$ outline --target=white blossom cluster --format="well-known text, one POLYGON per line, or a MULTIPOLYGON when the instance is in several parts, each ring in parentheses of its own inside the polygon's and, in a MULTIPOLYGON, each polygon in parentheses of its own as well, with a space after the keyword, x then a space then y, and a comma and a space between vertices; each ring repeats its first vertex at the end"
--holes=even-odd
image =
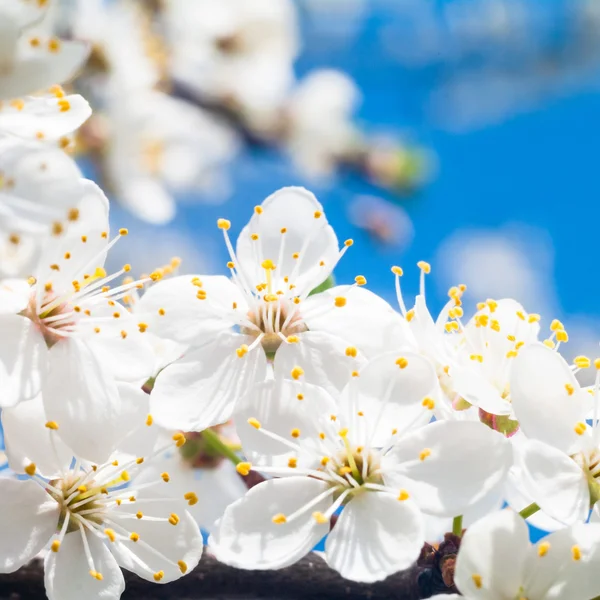
POLYGON ((482 599, 589 600, 600 593, 600 427, 600 360, 579 356, 569 365, 558 351, 569 337, 561 321, 551 321, 549 337, 540 336, 540 315, 528 313, 515 299, 484 300, 470 320, 463 322, 463 285, 449 289, 449 301, 434 321, 425 303, 425 280, 431 265, 420 261, 420 292, 409 310, 401 292, 402 269, 393 266, 399 311, 366 288, 366 277, 358 274, 351 285, 323 286, 354 242, 340 244, 317 199, 304 188, 282 188, 256 207, 234 246, 229 236, 230 220, 218 220, 228 252, 227 275, 177 274, 178 260, 134 281, 129 263, 110 275, 104 267, 107 255, 128 230, 110 234, 107 200, 98 186, 84 178, 64 150, 72 143, 69 135, 90 116, 90 108, 82 96, 68 95, 56 84, 70 79, 89 53, 84 44, 39 34, 34 29, 47 9, 45 0, 2 0, 0 7, 0 271, 0 404, 10 475, 0 479, 0 573, 14 572, 40 553, 44 555, 46 592, 50 600, 117 599, 125 587, 122 568, 161 585, 182 577, 196 566, 204 549, 199 524, 210 532, 209 549, 221 562, 245 569, 276 569, 295 564, 326 536, 324 560, 347 580, 374 582, 414 565, 425 543, 452 529, 459 537, 466 526, 456 564, 455 583, 463 596, 482 599), (525 519, 556 531, 531 547, 525 519), (582 389, 575 374, 588 367, 597 369, 596 385, 582 389), (252 474, 259 475, 257 486, 244 485, 252 474))

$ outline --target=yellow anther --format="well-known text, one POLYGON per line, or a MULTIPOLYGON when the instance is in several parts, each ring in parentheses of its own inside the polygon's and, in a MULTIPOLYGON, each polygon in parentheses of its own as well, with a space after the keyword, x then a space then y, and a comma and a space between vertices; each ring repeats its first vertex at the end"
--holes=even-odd
POLYGON ((320 265, 321 267, 325 266, 325 263, 322 259, 319 263, 319 267, 320 265))
POLYGON ((276 524, 283 524, 287 522, 287 520, 286 516, 282 513, 278 513, 272 517, 272 522, 276 524))
POLYGON ((120 476, 122 480, 126 482, 130 480, 130 476, 128 472, 129 471, 124 470, 123 472, 122 470, 121 476, 120 476))
POLYGON ((506 357, 509 358, 514 358, 518 356, 518 352, 515 350, 511 350, 506 353, 506 357))
POLYGON ((552 331, 564 330, 564 326, 562 322, 557 319, 553 319, 550 325, 551 332, 552 331))
POLYGON ((541 320, 541 316, 539 314, 535 314, 533 313, 528 315, 528 321, 530 324, 533 323, 538 322, 541 320))
POLYGON ((315 521, 319 524, 326 524, 329 522, 329 518, 328 520, 323 513, 317 511, 312 513, 312 516, 315 521))
POLYGON ((338 433, 340 437, 345 438, 348 434, 348 429, 346 428, 341 428, 338 433))
POLYGON ((315 219, 319 219, 322 215, 323 213, 320 211, 315 211, 313 216, 314 216, 315 219))
POLYGON ((58 430, 59 426, 58 425, 55 421, 47 421, 45 425, 46 428, 54 430, 58 430))
POLYGON ((600 370, 600 358, 596 358, 594 361, 594 367, 598 370, 600 370))
POLYGON ((495 300, 491 299, 487 299, 486 303, 492 313, 496 311, 498 304, 495 300))
POLYGON ((287 337, 287 342, 290 343, 297 343, 301 340, 300 339, 297 335, 291 335, 287 337))
POLYGON ((31 47, 36 48, 40 46, 40 41, 39 37, 33 37, 29 39, 29 43, 31 47))
POLYGON ((177 447, 181 447, 182 446, 186 443, 186 439, 183 433, 177 433, 172 436, 173 441, 175 441, 177 447))
POLYGON ((293 303, 297 305, 298 304, 302 301, 301 300, 299 297, 295 297, 293 300, 293 303))
POLYGON ((129 234, 128 229, 124 228, 120 228, 122 229, 119 229, 119 235, 121 236, 125 236, 129 234))
POLYGON ((256 429, 258 429, 257 430, 261 428, 261 424, 257 419, 253 417, 248 419, 247 423, 256 429))
POLYGON ((164 577, 164 571, 161 570, 153 574, 153 577, 156 582, 157 582, 161 581, 164 577))
POLYGON ((425 397, 422 402, 422 406, 430 410, 433 410, 435 406, 435 402, 432 398, 428 397, 425 397))
POLYGON ((287 232, 287 228, 283 227, 284 228, 281 228, 280 232, 281 234, 285 234, 287 232))
POLYGON ((55 53, 59 52, 61 47, 61 41, 55 38, 51 38, 48 42, 48 50, 53 53, 55 53))
POLYGON ((196 296, 197 299, 201 300, 205 300, 207 296, 207 294, 205 290, 200 289, 197 293, 196 296))
POLYGON ((115 531, 109 528, 104 530, 105 535, 108 537, 111 542, 115 542, 116 540, 116 536, 115 531))
POLYGON ((131 270, 131 265, 129 264, 125 264, 123 267, 123 271, 128 272, 132 271, 131 270))
POLYGON ((226 265, 228 269, 234 269, 235 267, 235 263, 231 262, 233 261, 228 261, 226 265))
POLYGON ((457 322, 453 321, 452 321, 445 324, 445 330, 450 333, 454 331, 458 331, 459 330, 459 326, 457 322))
POLYGON ((192 506, 198 503, 198 498, 195 492, 188 492, 184 494, 184 498, 188 503, 188 505, 192 506))
POLYGON ((259 239, 259 235, 255 233, 254 233, 250 235, 251 240, 253 241, 257 241, 259 239))
POLYGON ((136 514, 136 518, 138 519, 142 519, 143 517, 143 513, 140 511, 139 510, 136 514))
POLYGON ((419 458, 422 462, 423 461, 431 455, 431 449, 427 448, 424 448, 419 454, 419 458))
POLYGON ((470 354, 470 359, 474 361, 477 361, 481 363, 483 362, 483 356, 479 354, 472 354, 471 356, 470 354))
POLYGON ((351 247, 354 243, 353 239, 347 239, 346 241, 345 239, 344 245, 347 247, 351 247))
POLYGON ((552 349, 555 348, 555 344, 556 345, 552 340, 548 339, 547 339, 543 341, 543 344, 552 349))
POLYGON ((591 359, 585 356, 576 356, 573 362, 576 366, 580 368, 589 368, 591 365, 591 359))
POLYGON ((359 372, 354 370, 354 371, 351 372, 351 376, 354 377, 358 377, 360 375, 359 372))
POLYGON ((144 458, 142 457, 140 457, 136 459, 136 463, 138 464, 142 464, 144 462, 144 458))
POLYGON ((273 270, 276 268, 274 263, 269 259, 265 259, 261 264, 261 267, 266 270, 273 270))
POLYGON ((501 328, 499 323, 498 320, 494 319, 493 318, 490 322, 490 328, 495 331, 498 332, 500 332, 501 328))
POLYGON ((558 330, 556 333, 556 340, 559 342, 568 342, 569 338, 568 333, 564 330, 558 330))
POLYGON ((25 473, 29 475, 29 476, 33 476, 34 475, 36 471, 36 467, 35 463, 31 463, 24 468, 25 473))
POLYGON ((108 495, 108 489, 105 487, 101 487, 100 489, 100 493, 107 495, 108 495))
POLYGON ((336 297, 334 301, 335 306, 338 307, 343 307, 346 305, 347 301, 345 297, 336 297))
POLYGON ((118 506, 121 506, 122 502, 122 500, 120 499, 116 499, 115 501, 118 506))
POLYGON ((167 483, 170 481, 170 476, 168 472, 162 472, 161 475, 162 480, 167 483))
POLYGON ((403 271, 401 267, 397 266, 392 266, 391 269, 392 273, 398 276, 402 276, 403 275, 403 271))
POLYGON ((404 501, 408 499, 410 497, 408 492, 406 490, 402 489, 399 494, 399 495, 397 499, 400 501, 404 501))
POLYGON ((288 467, 291 468, 296 468, 297 466, 297 458, 293 457, 291 457, 288 461, 288 467))
POLYGON ((54 540, 51 545, 51 550, 56 553, 57 552, 59 551, 61 545, 59 540, 54 540))
POLYGON ((352 469, 348 466, 342 466, 338 471, 339 475, 343 476, 348 474, 352 473, 352 469))
POLYGON ((489 315, 485 314, 481 314, 483 315, 477 315, 475 318, 476 327, 485 327, 488 325, 489 321, 489 315))
POLYGON ((103 578, 102 574, 94 570, 90 570, 89 573, 92 577, 102 582, 103 578))
POLYGON ((261 214, 263 213, 263 209, 262 207, 257 205, 257 206, 254 207, 254 210, 256 214, 261 214))
POLYGON ((225 219, 218 219, 217 224, 218 228, 222 229, 223 230, 229 230, 231 225, 230 221, 229 221, 225 219))
POLYGON ((545 556, 548 552, 550 548, 550 543, 548 542, 543 542, 539 544, 538 549, 538 555, 541 557, 545 556))
POLYGON ((319 436, 321 440, 325 440, 326 438, 326 436, 324 432, 320 432, 319 435, 319 436))
POLYGON ((241 462, 236 465, 236 470, 239 474, 243 476, 247 476, 250 472, 252 469, 252 464, 249 462, 241 462))
POLYGON ((575 545, 571 548, 572 552, 572 556, 574 561, 579 561, 582 557, 581 548, 577 545, 575 545))
POLYGON ((138 329, 140 333, 144 333, 147 329, 149 324, 141 322, 139 323, 138 324, 138 329))
POLYGON ((575 389, 573 385, 569 383, 568 383, 564 386, 569 396, 573 395, 575 389))
POLYGON ((326 466, 329 463, 330 459, 328 456, 324 456, 321 460, 321 464, 322 466, 326 466))
POLYGON ((395 362, 396 365, 401 369, 403 369, 407 367, 408 365, 408 360, 404 357, 399 357, 395 362))
POLYGON ((136 532, 132 532, 129 537, 131 541, 135 542, 139 541, 140 537, 136 532))
POLYGON ((515 312, 518 318, 524 321, 526 319, 525 315, 522 310, 521 312, 520 310, 515 312))
POLYGON ((574 429, 575 433, 580 436, 584 434, 587 428, 587 425, 583 422, 579 422, 575 425, 574 429))
POLYGON ((330 416, 330 420, 335 422, 337 420, 337 416, 333 414, 331 415, 330 416))
POLYGON ((187 572, 188 568, 187 564, 183 561, 181 560, 177 562, 177 563, 182 574, 184 574, 187 572))
POLYGON ((293 428, 290 433, 291 437, 296 438, 300 437, 301 432, 300 431, 298 428, 293 428))
POLYGON ((77 489, 80 493, 84 493, 87 492, 87 488, 88 489, 86 485, 81 485, 77 487, 77 489))
POLYGON ((478 574, 473 574, 472 577, 474 584, 477 589, 481 589, 482 587, 482 576, 478 574))
POLYGON ((304 399, 304 395, 302 393, 298 393, 297 395, 297 399, 300 401, 302 401, 304 399))
POLYGON ((304 373, 304 371, 301 367, 297 366, 295 366, 291 371, 291 375, 294 380, 298 380, 304 373))
POLYGON ((296 260, 299 258, 300 254, 298 252, 295 252, 292 254, 292 258, 296 260))
POLYGON ((417 265, 424 273, 429 274, 431 271, 431 265, 428 263, 424 261, 418 261, 417 265))
POLYGON ((175 513, 171 513, 169 517, 168 521, 171 525, 175 526, 179 524, 180 520, 179 516, 175 513))
POLYGON ((151 414, 148 414, 145 422, 147 426, 151 426, 153 423, 153 418, 151 414))
POLYGON ((248 346, 245 344, 242 345, 236 349, 236 353, 239 358, 241 358, 246 354, 248 353, 248 346))
POLYGON ((365 277, 361 275, 359 275, 355 277, 355 283, 359 286, 361 286, 366 285, 367 281, 365 277))
POLYGON ((414 309, 409 309, 411 310, 408 310, 405 316, 407 322, 411 322, 413 319, 415 315, 415 313, 414 309))
POLYGON ((398 432, 399 431, 395 428, 393 429, 392 430, 392 436, 396 435, 398 432))
POLYGON ((122 338, 122 339, 126 339, 128 334, 127 333, 125 330, 121 330, 120 334, 122 338))
POLYGON ((356 357, 357 355, 357 350, 355 347, 351 346, 350 346, 346 348, 345 352, 346 356, 352 357, 356 357))
POLYGON ((133 502, 132 503, 136 501, 136 497, 135 496, 131 496, 128 498, 129 502, 133 502))

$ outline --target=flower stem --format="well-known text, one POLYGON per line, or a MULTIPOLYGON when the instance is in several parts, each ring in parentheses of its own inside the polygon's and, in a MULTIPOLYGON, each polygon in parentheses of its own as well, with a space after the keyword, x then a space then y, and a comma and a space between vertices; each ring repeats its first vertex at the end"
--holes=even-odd
POLYGON ((540 510, 540 507, 534 502, 527 506, 519 512, 520 516, 526 519, 540 510))
POLYGON ((460 537, 462 534, 463 517, 464 516, 460 515, 453 518, 452 533, 455 535, 460 537))
POLYGON ((235 451, 222 441, 219 435, 214 430, 206 429, 200 433, 208 447, 216 453, 230 460, 235 465, 243 461, 242 460, 235 451))

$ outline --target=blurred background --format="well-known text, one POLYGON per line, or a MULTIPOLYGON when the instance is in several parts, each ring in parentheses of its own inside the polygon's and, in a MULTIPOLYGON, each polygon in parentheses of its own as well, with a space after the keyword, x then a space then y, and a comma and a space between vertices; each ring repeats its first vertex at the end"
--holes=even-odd
POLYGON ((94 42, 91 64, 75 85, 91 102, 97 113, 80 134, 78 158, 86 174, 98 180, 112 197, 112 224, 130 228, 130 237, 115 248, 114 263, 130 262, 141 273, 181 256, 184 273, 223 273, 228 256, 215 220, 220 217, 231 219, 234 238, 249 218, 253 207, 282 185, 303 185, 316 193, 340 239, 354 238, 355 244, 336 270, 337 282, 344 283, 363 273, 371 289, 395 304, 391 265, 404 267, 404 290, 413 294, 418 288, 418 259, 433 264, 426 291, 433 311, 443 306, 449 285, 467 283, 466 303, 511 296, 542 316, 545 328, 554 317, 563 320, 571 338, 564 353, 599 355, 600 326, 593 261, 597 255, 596 224, 600 217, 598 171, 600 124, 600 0, 209 0, 71 1, 61 3, 53 15, 59 31, 94 42))

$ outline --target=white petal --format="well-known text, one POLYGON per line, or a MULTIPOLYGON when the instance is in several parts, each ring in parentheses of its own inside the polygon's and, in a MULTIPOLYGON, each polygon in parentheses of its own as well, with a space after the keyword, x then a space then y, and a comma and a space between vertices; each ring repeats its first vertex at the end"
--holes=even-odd
POLYGON ((406 345, 412 338, 406 322, 387 302, 372 292, 362 287, 338 286, 312 296, 302 302, 300 313, 310 330, 330 333, 347 341, 349 345, 356 346, 363 355, 370 357, 389 349, 396 349, 406 345), (346 304, 342 307, 336 307, 334 303, 337 297, 346 297, 346 304))
POLYGON ((107 460, 119 441, 122 406, 117 387, 111 376, 85 342, 76 338, 67 338, 56 343, 51 349, 49 355, 50 368, 43 387, 43 400, 48 420, 55 421, 59 426, 59 434, 77 456, 101 464, 107 460))
POLYGON ((14 406, 17 402, 29 399, 39 393, 41 386, 41 380, 47 368, 47 349, 46 344, 41 334, 33 322, 27 318, 15 315, 0 316, 0 330, 2 334, 0 342, 0 407, 14 406))
POLYGON ((108 200, 100 188, 93 182, 81 178, 80 183, 82 189, 80 202, 77 207, 79 216, 78 221, 70 223, 66 231, 61 235, 51 237, 44 246, 35 274, 38 281, 38 303, 44 295, 44 284, 52 283, 53 290, 57 294, 73 291, 73 280, 82 282, 85 274, 93 274, 95 269, 103 266, 105 258, 104 250, 108 242, 108 200))
POLYGON ((567 455, 551 446, 537 440, 530 440, 519 450, 520 462, 524 491, 551 517, 567 525, 586 519, 590 508, 590 497, 586 475, 576 462, 567 455))
POLYGON ((134 542, 127 538, 110 544, 110 548, 120 565, 128 570, 149 581, 155 582, 154 574, 160 571, 164 574, 158 583, 167 583, 178 579, 196 567, 200 559, 203 548, 202 536, 195 521, 185 508, 185 503, 173 500, 146 502, 142 499, 153 497, 142 492, 135 503, 124 503, 110 512, 110 518, 130 532, 134 531, 139 535, 140 541, 134 542), (143 518, 139 519, 122 518, 122 515, 135 515, 139 510, 147 517, 167 518, 172 514, 179 516, 179 521, 175 526, 167 521, 154 521, 143 518), (142 541, 158 551, 164 558, 158 556, 143 545, 142 541), (139 565, 134 556, 145 563, 146 568, 139 565), (185 567, 178 565, 179 561, 185 562, 185 567))
POLYGON ((33 98, 27 99, 22 109, 10 111, 6 109, 0 112, 0 130, 6 133, 24 138, 39 139, 46 141, 52 141, 71 133, 82 125, 90 117, 92 110, 86 100, 81 95, 70 95, 63 98, 33 98), (60 108, 66 106, 70 106, 66 111, 60 108))
POLYGON ((118 600, 125 588, 125 583, 121 570, 105 544, 94 535, 87 533, 87 540, 94 565, 94 570, 102 575, 101 581, 91 576, 81 535, 79 531, 75 531, 66 535, 58 552, 48 552, 45 558, 45 581, 46 593, 49 600, 79 600, 86 598, 104 600, 118 600))
POLYGON ((4 409, 1 414, 2 426, 4 431, 6 451, 10 468, 17 473, 24 474, 24 468, 33 462, 36 466, 38 471, 47 476, 55 475, 70 465, 72 453, 62 441, 56 432, 44 427, 47 420, 41 395, 33 399, 20 403, 14 407, 4 409), (54 440, 52 444, 51 435, 54 440))
POLYGON ((511 403, 503 399, 498 389, 487 379, 482 371, 477 370, 475 366, 469 368, 456 366, 452 366, 449 372, 451 378, 454 391, 470 403, 494 415, 510 415, 512 411, 511 403))
POLYGON ((16 571, 35 556, 48 542, 56 530, 59 516, 59 507, 38 484, 32 481, 19 481, 2 477, 0 481, 0 525, 2 532, 0 539, 0 573, 10 573, 16 571))
POLYGON ((0 314, 17 314, 27 307, 31 293, 31 287, 27 281, 23 279, 6 279, 0 281, 0 314))
POLYGON ((530 548, 528 528, 525 522, 520 516, 508 508, 485 517, 468 528, 462 539, 455 570, 455 582, 460 591, 469 598, 494 599, 519 597, 518 593, 525 575, 525 561, 530 548))
POLYGON ((157 377, 151 397, 151 411, 157 423, 168 429, 182 429, 186 431, 199 431, 213 425, 225 422, 231 417, 235 404, 238 400, 252 384, 265 379, 267 366, 265 354, 260 346, 240 357, 235 352, 241 345, 249 343, 247 336, 225 332, 201 346, 189 351, 180 359, 165 368, 157 377))
MULTIPOLYGON (((247 488, 231 462, 225 459, 214 468, 204 467, 193 468, 192 463, 185 460, 177 448, 168 452, 163 456, 153 460, 149 464, 136 478, 136 485, 157 480, 163 472, 169 473, 169 493, 175 497, 182 497, 189 492, 195 492, 199 501, 195 504, 186 508, 202 529, 213 533, 215 523, 230 504, 244 496, 247 488)), ((188 437, 186 447, 194 441, 188 437)))
POLYGON ((262 204, 262 214, 254 213, 250 221, 238 236, 236 252, 240 267, 248 281, 253 285, 264 280, 264 271, 261 266, 262 260, 269 259, 277 266, 273 275, 276 289, 284 289, 283 277, 290 277, 289 283, 296 285, 295 291, 300 295, 313 289, 326 279, 335 265, 338 254, 338 242, 335 234, 323 213, 323 208, 311 192, 301 187, 287 187, 279 190, 267 198, 262 204), (281 243, 285 243, 281 264, 279 260, 281 243), (259 240, 253 241, 250 236, 255 233, 259 235, 259 240), (301 253, 298 259, 293 258, 293 253, 301 253), (281 234, 282 227, 287 230, 285 234, 281 234), (321 216, 314 218, 317 211, 321 216), (322 260, 324 265, 320 266, 322 260))
POLYGON ((586 600, 597 597, 600 593, 600 572, 597 567, 600 557, 600 525, 579 523, 571 527, 551 534, 539 542, 530 552, 526 567, 526 574, 524 590, 528 597, 546 600, 586 600), (539 547, 543 543, 547 544, 546 552, 540 557, 539 547), (576 545, 581 556, 578 560, 574 560, 574 549, 576 545))
POLYGON ((276 352, 274 366, 275 376, 279 378, 290 378, 292 369, 298 366, 302 368, 304 372, 302 379, 308 383, 319 385, 332 394, 337 394, 350 380, 353 371, 357 371, 366 361, 361 355, 355 358, 346 355, 346 350, 349 346, 348 342, 331 334, 319 331, 309 331, 299 335, 299 341, 295 343, 283 343, 276 352))
POLYGON ((398 441, 391 450, 382 460, 382 471, 387 484, 393 483, 397 487, 406 488, 424 512, 451 517, 463 514, 466 509, 494 493, 499 497, 513 460, 511 443, 500 434, 477 422, 461 421, 437 421, 407 435, 398 441), (424 451, 429 453, 422 459, 424 451))
POLYGON ((423 400, 436 394, 438 382, 433 366, 429 360, 420 355, 410 352, 401 351, 383 354, 369 361, 360 372, 360 376, 352 380, 342 392, 340 406, 345 422, 354 423, 358 411, 364 412, 364 418, 369 425, 372 446, 382 446, 388 442, 395 428, 399 433, 428 422, 431 417, 431 410, 423 405, 423 400), (398 363, 405 365, 402 369, 398 363))
POLYGON ((291 477, 266 481, 254 487, 241 499, 229 506, 217 526, 217 530, 209 540, 209 547, 219 561, 238 568, 251 569, 277 569, 293 564, 309 552, 329 530, 329 524, 319 524, 311 517, 314 511, 325 512, 332 502, 330 498, 321 501, 302 515, 290 522, 279 524, 273 523, 272 518, 279 514, 289 515, 305 505, 327 489, 328 485, 320 480, 304 477, 291 477))
POLYGON ((298 467, 313 467, 315 462, 319 460, 319 433, 322 429, 319 425, 319 416, 335 414, 337 406, 332 397, 321 387, 308 384, 301 385, 290 380, 276 379, 254 385, 240 402, 236 411, 235 424, 244 451, 249 461, 255 465, 272 466, 287 466, 288 460, 291 456, 298 456, 298 467), (297 453, 286 445, 269 437, 249 424, 248 418, 256 418, 264 429, 279 435, 302 446, 306 444, 312 451, 297 453), (300 438, 292 439, 291 434, 293 429, 300 429, 300 438), (297 399, 300 393, 303 400, 297 399))
POLYGON ((540 440, 567 452, 578 440, 578 436, 574 429, 577 423, 585 420, 585 408, 579 384, 565 360, 555 351, 540 343, 523 346, 513 363, 510 380, 511 397, 515 414, 525 434, 529 437, 540 440), (574 392, 570 395, 566 386, 571 386, 574 392))
POLYGON ((328 564, 346 579, 368 583, 381 580, 398 571, 409 568, 417 559, 425 540, 421 513, 411 500, 400 501, 394 496, 382 493, 366 493, 354 497, 343 510, 326 542, 325 551, 328 564))
POLYGON ((91 319, 89 324, 90 336, 86 341, 88 346, 96 355, 105 368, 119 381, 134 382, 145 382, 153 373, 155 362, 155 357, 150 341, 143 332, 139 330, 138 324, 143 321, 130 313, 120 305, 110 306, 106 304, 91 307, 91 319), (92 319, 110 317, 110 321, 100 324, 100 333, 96 334, 90 330, 97 325, 92 319), (121 314, 118 319, 112 316, 117 313, 121 314))
POLYGON ((202 344, 207 337, 225 331, 238 322, 238 317, 232 307, 235 302, 242 311, 246 304, 241 292, 230 280, 223 276, 201 276, 185 275, 164 280, 150 287, 143 296, 135 312, 142 319, 147 315, 152 321, 154 334, 185 344, 202 344), (206 292, 206 300, 197 299, 197 294, 201 289, 206 292), (203 287, 198 287, 193 282, 197 277, 201 282, 203 287), (164 316, 157 318, 159 309, 165 310, 164 316))
POLYGON ((48 88, 54 84, 61 84, 72 78, 75 73, 85 61, 89 52, 89 45, 76 41, 60 41, 60 48, 56 53, 48 49, 48 40, 42 40, 37 48, 32 47, 27 40, 21 39, 15 60, 10 71, 0 73, 0 99, 8 99, 30 94, 48 88))

